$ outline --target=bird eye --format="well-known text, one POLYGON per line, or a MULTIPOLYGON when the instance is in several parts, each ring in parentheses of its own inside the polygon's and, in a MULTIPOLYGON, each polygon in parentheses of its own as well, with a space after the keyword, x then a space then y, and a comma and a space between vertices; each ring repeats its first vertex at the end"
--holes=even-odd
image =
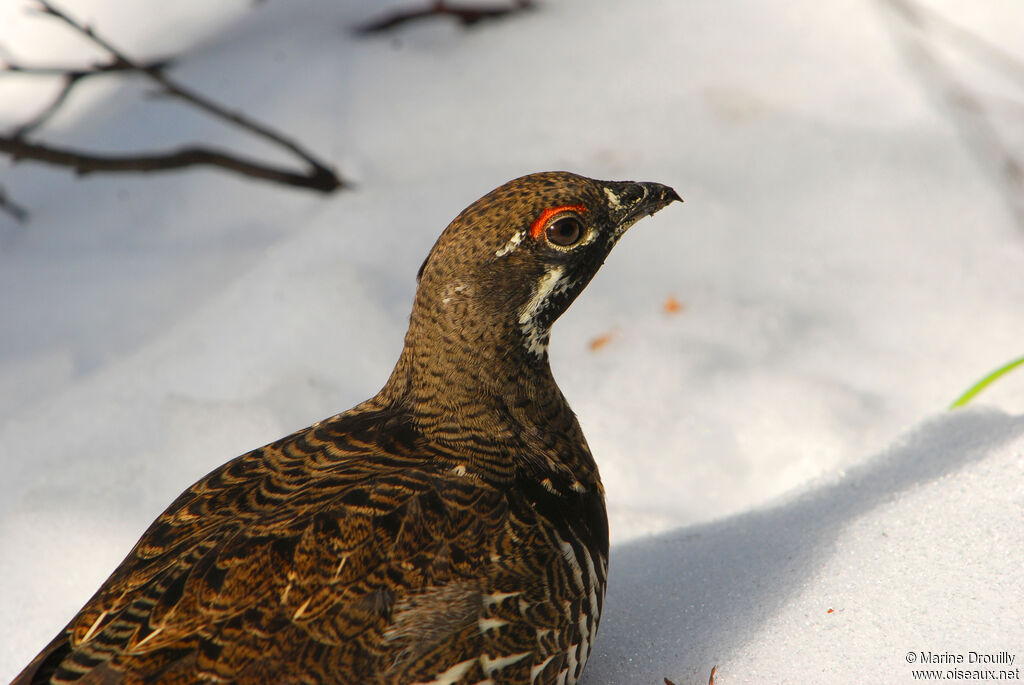
POLYGON ((572 216, 568 216, 557 220, 550 225, 546 230, 546 234, 548 241, 558 246, 567 247, 576 244, 581 238, 583 234, 583 227, 581 221, 577 218, 572 216))

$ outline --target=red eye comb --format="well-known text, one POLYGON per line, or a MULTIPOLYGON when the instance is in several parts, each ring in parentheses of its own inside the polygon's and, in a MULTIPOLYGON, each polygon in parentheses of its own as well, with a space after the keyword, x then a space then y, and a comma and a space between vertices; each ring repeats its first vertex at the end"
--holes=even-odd
POLYGON ((537 239, 549 219, 556 214, 566 211, 574 211, 580 213, 585 213, 588 209, 582 205, 565 205, 551 208, 544 210, 531 225, 529 233, 532 238, 537 239))

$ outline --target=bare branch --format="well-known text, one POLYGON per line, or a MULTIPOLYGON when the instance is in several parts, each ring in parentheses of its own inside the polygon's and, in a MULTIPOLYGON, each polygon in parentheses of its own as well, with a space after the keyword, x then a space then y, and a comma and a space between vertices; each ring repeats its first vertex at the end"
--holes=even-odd
POLYGON ((0 152, 9 153, 14 161, 28 159, 72 168, 79 174, 99 172, 154 172, 199 165, 218 167, 248 176, 323 192, 331 192, 343 186, 344 182, 335 172, 295 142, 237 112, 230 111, 212 100, 173 81, 165 74, 171 60, 157 60, 146 63, 136 62, 88 26, 79 22, 47 0, 38 0, 40 13, 57 18, 112 55, 109 62, 97 63, 85 69, 59 69, 51 67, 26 67, 8 60, 7 71, 44 75, 60 75, 66 81, 54 101, 40 114, 8 135, 0 136, 0 152), (291 152, 309 166, 305 173, 299 173, 240 157, 228 152, 200 146, 186 147, 160 154, 108 155, 55 147, 25 140, 26 135, 47 121, 61 106, 74 86, 87 77, 111 72, 129 72, 141 74, 159 85, 161 93, 181 99, 213 116, 226 121, 291 152))
MULTIPOLYGON (((288 150, 303 160, 313 168, 315 175, 327 175, 334 176, 334 172, 328 168, 295 142, 261 124, 247 118, 239 112, 231 112, 212 100, 168 78, 162 68, 153 68, 138 64, 104 38, 98 35, 92 27, 81 24, 62 11, 58 9, 48 0, 38 0, 43 12, 59 19, 94 42, 113 56, 118 62, 135 71, 144 74, 160 85, 169 94, 180 98, 207 112, 216 117, 229 121, 233 124, 288 150)), ((343 186, 342 179, 337 179, 335 188, 343 186)))
POLYGON ((77 79, 116 72, 141 70, 146 71, 162 71, 173 64, 173 60, 168 58, 156 60, 144 64, 138 67, 119 61, 115 58, 108 62, 98 62, 86 67, 55 67, 25 66, 11 60, 6 60, 5 69, 12 72, 33 75, 46 75, 77 79))
MULTIPOLYGON (((71 68, 24 66, 8 59, 4 70, 14 73, 45 76, 60 76, 63 82, 62 86, 50 104, 34 117, 14 130, 14 137, 23 137, 44 125, 61 107, 75 86, 87 78, 93 76, 134 70, 130 66, 115 60, 108 63, 97 63, 85 68, 71 68)), ((162 70, 171 64, 171 59, 155 60, 145 65, 146 69, 162 70)))
POLYGON ((339 188, 339 179, 330 171, 323 172, 315 168, 307 174, 301 174, 248 160, 210 148, 196 147, 181 148, 164 154, 148 155, 100 155, 28 142, 20 138, 12 136, 0 136, 0 152, 7 152, 15 162, 28 159, 71 168, 78 174, 83 175, 96 172, 116 173, 121 172, 155 172, 200 165, 212 166, 230 170, 246 176, 324 192, 330 192, 339 188))
POLYGON ((54 115, 67 99, 75 85, 80 81, 82 77, 69 74, 64 79, 64 83, 50 104, 43 109, 33 118, 16 128, 14 132, 14 137, 22 137, 41 127, 54 115))
POLYGON ((13 219, 19 223, 25 223, 28 219, 29 215, 27 210, 13 202, 8 196, 4 188, 0 185, 0 210, 10 215, 13 219))
POLYGON ((452 16, 464 27, 469 27, 486 20, 500 18, 534 8, 533 0, 515 0, 511 6, 453 5, 443 0, 433 0, 429 6, 412 10, 399 10, 356 27, 355 33, 365 35, 390 31, 406 23, 434 16, 452 16))

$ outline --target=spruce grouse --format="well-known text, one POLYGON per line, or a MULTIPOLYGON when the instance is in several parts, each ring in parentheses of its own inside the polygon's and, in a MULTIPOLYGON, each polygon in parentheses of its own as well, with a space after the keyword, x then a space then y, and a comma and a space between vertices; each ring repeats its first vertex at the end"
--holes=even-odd
POLYGON ((518 683, 576 683, 591 652, 603 605, 608 559, 608 535, 602 483, 577 420, 553 379, 546 354, 551 325, 590 281, 628 226, 680 198, 670 187, 654 183, 602 182, 564 172, 537 173, 508 182, 469 206, 443 232, 423 264, 404 348, 389 380, 375 398, 228 462, 190 487, 158 518, 86 606, 20 675, 14 683, 426 683, 435 685, 518 683))

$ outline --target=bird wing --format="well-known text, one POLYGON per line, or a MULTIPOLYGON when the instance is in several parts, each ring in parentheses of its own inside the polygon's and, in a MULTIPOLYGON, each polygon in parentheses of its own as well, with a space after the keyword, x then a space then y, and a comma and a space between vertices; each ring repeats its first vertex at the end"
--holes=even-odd
POLYGON ((194 682, 198 676, 244 682, 301 680, 367 682, 379 674, 444 661, 435 652, 461 632, 466 633, 456 645, 468 658, 480 652, 479 618, 490 583, 488 567, 508 511, 504 493, 457 469, 433 465, 416 452, 415 437, 361 417, 351 420, 341 415, 230 461, 190 487, 150 527, 115 572, 74 619, 15 682, 157 682, 194 682))
MULTIPOLYGON (((593 562, 587 550, 568 550, 564 533, 549 525, 516 489, 492 485, 460 465, 430 458, 415 432, 399 418, 352 410, 232 460, 191 486, 153 523, 117 569, 67 627, 21 674, 15 683, 190 683, 202 680, 245 682, 331 682, 350 683, 476 682, 501 673, 502 682, 575 682, 596 626, 593 562), (580 579, 588 577, 589 600, 580 579)), ((563 503, 546 504, 549 514, 563 503)))

